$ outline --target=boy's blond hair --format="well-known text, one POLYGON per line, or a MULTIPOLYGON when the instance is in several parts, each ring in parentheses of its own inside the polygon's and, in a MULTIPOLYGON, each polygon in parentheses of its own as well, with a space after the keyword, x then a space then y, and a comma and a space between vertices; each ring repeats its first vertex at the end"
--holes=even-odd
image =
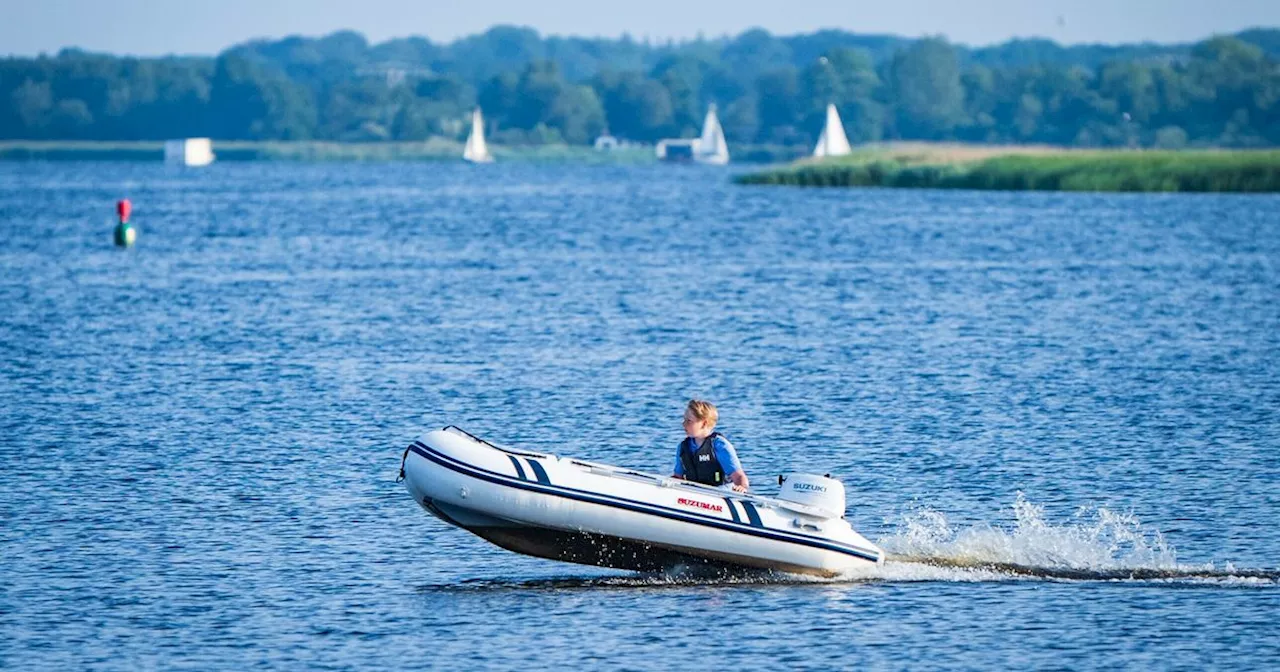
POLYGON ((716 408, 712 403, 703 400, 693 399, 688 402, 686 412, 698 421, 708 423, 714 427, 718 421, 718 412, 716 408))

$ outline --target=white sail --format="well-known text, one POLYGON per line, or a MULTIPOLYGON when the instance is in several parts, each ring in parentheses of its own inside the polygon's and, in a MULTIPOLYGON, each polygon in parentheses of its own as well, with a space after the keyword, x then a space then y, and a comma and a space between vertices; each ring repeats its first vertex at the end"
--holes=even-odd
POLYGON ((700 163, 719 165, 726 165, 729 161, 729 154, 724 134, 716 113, 716 107, 711 105, 705 118, 702 133, 697 143, 694 159, 700 163))
POLYGON ((813 153, 813 157, 843 156, 851 153, 851 148, 837 110, 834 104, 827 105, 825 124, 813 153))
POLYGON ((482 163, 494 161, 488 151, 484 136, 484 127, 480 108, 475 108, 472 117, 472 127, 465 146, 463 158, 468 161, 475 163, 482 163))

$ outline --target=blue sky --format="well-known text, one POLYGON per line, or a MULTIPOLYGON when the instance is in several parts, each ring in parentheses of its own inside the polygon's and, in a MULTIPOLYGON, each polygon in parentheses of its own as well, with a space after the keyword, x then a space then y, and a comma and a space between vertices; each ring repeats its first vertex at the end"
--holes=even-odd
POLYGON ((347 27, 362 32, 372 41, 420 34, 443 42, 502 23, 532 26, 544 33, 615 37, 627 31, 638 39, 686 39, 702 34, 713 37, 759 26, 781 35, 830 28, 905 35, 943 34, 954 41, 977 45, 1003 41, 1012 37, 1044 36, 1065 43, 1095 42, 1188 41, 1253 26, 1280 27, 1280 0, 797 0, 748 0, 701 2, 686 0, 595 1, 583 0, 356 0, 0 0, 0 54, 32 55, 69 46, 125 54, 214 54, 229 45, 256 37, 281 37, 292 34, 319 35, 347 27))

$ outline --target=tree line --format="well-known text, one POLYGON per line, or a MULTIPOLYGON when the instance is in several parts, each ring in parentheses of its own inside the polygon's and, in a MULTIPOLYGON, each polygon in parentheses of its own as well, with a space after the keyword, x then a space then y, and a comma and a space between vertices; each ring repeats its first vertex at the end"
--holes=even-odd
POLYGON ((639 143, 696 134, 708 104, 716 104, 729 142, 801 147, 815 142, 827 103, 837 104, 851 142, 905 139, 1096 146, 1186 147, 1191 146, 1280 146, 1280 29, 1256 29, 1188 45, 1062 46, 1047 40, 1017 40, 981 49, 955 45, 940 38, 913 39, 829 31, 780 38, 758 28, 731 38, 663 43, 547 36, 525 28, 500 26, 446 45, 411 37, 372 45, 348 30, 323 37, 254 41, 233 47, 214 57, 130 58, 66 49, 54 56, 0 58, 0 139, 139 140, 192 136, 252 140, 414 141, 436 136, 463 138, 470 108, 482 105, 494 142, 587 144, 604 131, 639 143))

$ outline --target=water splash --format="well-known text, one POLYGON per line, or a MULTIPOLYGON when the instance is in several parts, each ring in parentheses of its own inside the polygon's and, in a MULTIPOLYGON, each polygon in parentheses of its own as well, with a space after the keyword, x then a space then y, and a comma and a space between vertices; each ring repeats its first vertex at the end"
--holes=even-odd
POLYGON ((902 524, 894 534, 880 540, 882 547, 900 559, 944 558, 952 562, 982 563, 987 562, 1053 567, 1094 568, 1174 568, 1178 567, 1176 553, 1159 532, 1146 530, 1134 514, 1117 513, 1105 508, 1080 508, 1070 523, 1057 526, 1046 521, 1043 508, 1029 501, 1020 491, 1013 505, 1015 521, 1012 528, 1003 529, 986 523, 960 530, 953 529, 943 513, 922 507, 905 515, 902 524))
POLYGON ((955 530, 942 512, 923 507, 908 512, 895 532, 877 541, 888 554, 887 562, 872 572, 879 580, 917 580, 984 581, 1029 578, 1073 580, 1230 580, 1273 585, 1280 582, 1280 571, 1178 564, 1176 551, 1158 530, 1147 529, 1136 516, 1099 507, 1081 507, 1067 524, 1056 524, 1046 521, 1044 507, 1031 503, 1020 491, 1013 505, 1014 521, 1012 527, 999 527, 986 523, 955 530))

